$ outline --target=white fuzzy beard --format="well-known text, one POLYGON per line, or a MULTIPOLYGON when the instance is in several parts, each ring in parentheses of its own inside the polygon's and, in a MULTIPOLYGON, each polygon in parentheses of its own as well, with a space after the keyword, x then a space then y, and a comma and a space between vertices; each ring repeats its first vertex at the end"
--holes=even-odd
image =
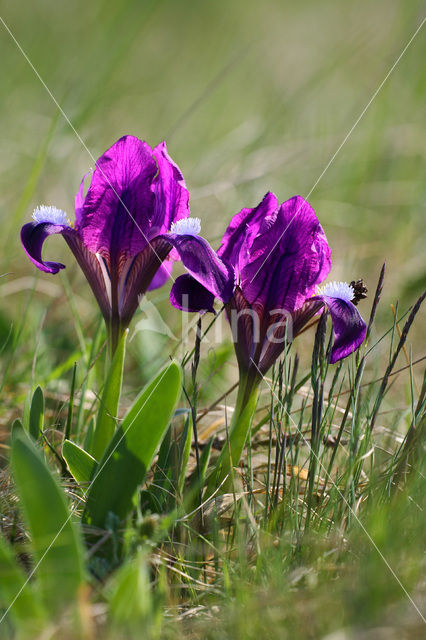
POLYGON ((172 223, 171 228, 171 233, 179 235, 187 235, 196 236, 200 234, 201 228, 201 222, 199 218, 187 217, 189 218, 184 218, 172 223))
POLYGON ((65 212, 53 206, 41 205, 35 209, 32 216, 34 220, 38 223, 48 223, 56 225, 61 225, 70 226, 69 221, 65 212))
POLYGON ((355 296, 354 290, 352 286, 345 282, 332 281, 319 289, 319 294, 325 296, 332 298, 337 298, 348 302, 352 301, 355 296))

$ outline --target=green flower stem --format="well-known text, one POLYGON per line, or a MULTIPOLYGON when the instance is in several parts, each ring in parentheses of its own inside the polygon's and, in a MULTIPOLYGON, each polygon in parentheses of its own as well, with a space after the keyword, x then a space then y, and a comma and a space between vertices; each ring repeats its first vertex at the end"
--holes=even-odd
POLYGON ((117 417, 120 399, 122 385, 125 355, 126 340, 129 330, 125 330, 122 334, 113 356, 108 364, 104 386, 102 394, 94 433, 92 446, 89 452, 95 459, 100 460, 117 427, 117 417))
POLYGON ((244 372, 240 377, 236 404, 229 429, 229 441, 225 442, 224 446, 216 462, 216 466, 207 483, 206 497, 211 496, 220 484, 221 486, 220 493, 224 493, 232 488, 232 468, 238 465, 250 430, 258 399, 260 378, 250 372, 244 372))
POLYGON ((118 318, 114 318, 107 322, 106 321, 107 332, 108 346, 108 350, 109 362, 111 363, 117 348, 122 338, 125 331, 126 327, 123 327, 118 318))

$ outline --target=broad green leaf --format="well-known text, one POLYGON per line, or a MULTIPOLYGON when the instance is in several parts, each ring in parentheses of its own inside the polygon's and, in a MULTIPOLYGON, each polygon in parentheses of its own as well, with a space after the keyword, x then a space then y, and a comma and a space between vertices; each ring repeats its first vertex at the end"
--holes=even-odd
POLYGON ((90 482, 98 463, 90 454, 70 440, 65 440, 62 449, 62 453, 74 478, 79 482, 90 482))
POLYGON ((36 441, 39 437, 43 429, 44 411, 44 399, 43 392, 40 386, 37 386, 32 397, 29 416, 29 432, 36 441))
POLYGON ((118 409, 122 385, 125 349, 128 330, 126 330, 121 339, 118 345, 111 364, 106 380, 102 395, 94 433, 93 442, 91 453, 96 459, 101 459, 102 456, 116 429, 118 409))
POLYGON ((146 623, 153 613, 153 600, 151 591, 149 571, 145 552, 142 550, 138 552, 137 556, 126 563, 115 573, 108 586, 110 591, 109 604, 109 612, 113 620, 118 623, 125 625, 134 622, 141 624, 146 623))
POLYGON ((13 421, 11 432, 12 438, 14 437, 16 433, 25 433, 25 431, 21 420, 17 418, 13 421))
POLYGON ((132 499, 137 488, 143 481, 153 457, 165 434, 180 394, 181 384, 181 371, 177 363, 171 362, 142 391, 125 417, 120 427, 115 433, 102 458, 87 495, 86 510, 83 517, 85 521, 95 526, 104 527, 108 512, 112 512, 122 520, 132 508, 132 499))
POLYGON ((11 450, 12 472, 21 501, 22 510, 30 532, 37 575, 44 600, 49 606, 59 610, 69 605, 75 598, 79 587, 84 580, 83 548, 79 533, 71 517, 68 505, 64 494, 32 442, 26 434, 17 429, 14 433, 11 450))
MULTIPOLYGON (((15 623, 24 637, 32 635, 33 637, 41 632, 46 620, 41 601, 33 585, 29 581, 27 576, 16 560, 12 547, 0 536, 0 620, 9 608, 8 614, 15 623)), ((5 619, 0 625, 7 623, 5 619)))

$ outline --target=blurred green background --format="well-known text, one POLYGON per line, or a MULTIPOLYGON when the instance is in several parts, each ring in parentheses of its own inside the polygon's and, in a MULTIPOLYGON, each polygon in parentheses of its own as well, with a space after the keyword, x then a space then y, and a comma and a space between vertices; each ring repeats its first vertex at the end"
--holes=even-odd
MULTIPOLYGON (((387 261, 387 277, 380 319, 385 330, 393 322, 389 304, 397 299, 405 309, 425 285, 424 163, 425 35, 421 30, 327 170, 322 173, 423 19, 420 0, 300 1, 268 0, 264 2, 163 0, 38 2, 3 0, 0 14, 95 159, 121 135, 131 133, 154 145, 166 138, 171 156, 181 166, 190 190, 192 215, 201 217, 203 233, 216 248, 229 220, 242 207, 255 206, 267 190, 273 190, 282 201, 297 193, 310 199, 327 234, 334 255, 333 279, 364 278, 373 291, 382 262, 387 261)), ((12 321, 20 318, 31 298, 29 329, 23 330, 26 348, 33 352, 38 340, 48 342, 58 363, 68 356, 75 337, 63 276, 40 275, 25 257, 20 245, 19 229, 39 203, 53 204, 73 215, 73 198, 83 175, 94 162, 4 26, 0 23, 0 54, 3 70, 0 91, 1 146, 0 151, 0 273, 10 274, 0 280, 0 337, 6 338, 12 321), (37 332, 42 323, 45 329, 41 338, 37 332)), ((83 327, 91 331, 98 309, 62 238, 54 237, 46 245, 46 255, 68 264, 66 274, 83 327)), ((137 341, 148 365, 155 356, 165 358, 164 338, 150 333, 148 340, 139 332, 137 341)), ((181 320, 168 306, 168 286, 150 296, 172 327, 181 320)))

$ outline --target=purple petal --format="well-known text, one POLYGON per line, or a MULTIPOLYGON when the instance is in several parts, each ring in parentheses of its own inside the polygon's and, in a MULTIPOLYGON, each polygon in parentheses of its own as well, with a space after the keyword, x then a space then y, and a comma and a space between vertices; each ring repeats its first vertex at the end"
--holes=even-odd
POLYGON ((366 333, 366 325, 354 304, 345 300, 325 296, 321 296, 330 313, 332 321, 334 334, 334 342, 329 362, 334 363, 341 359, 346 357, 358 348, 364 340, 366 333))
POLYGON ((268 324, 261 350, 258 367, 260 372, 264 375, 281 355, 287 345, 291 343, 294 337, 293 330, 292 315, 279 313, 272 313, 268 319, 268 324))
POLYGON ((68 230, 64 235, 65 240, 73 253, 89 284, 93 292, 104 317, 108 322, 111 316, 111 281, 106 261, 102 256, 98 256, 90 252, 84 245, 77 232, 68 230))
POLYGON ((184 274, 177 278, 172 287, 170 294, 170 303, 176 308, 188 312, 215 312, 213 305, 215 296, 210 292, 189 274, 184 274))
POLYGON ((250 260, 246 261, 241 271, 241 288, 249 303, 257 302, 268 309, 279 308, 291 312, 301 307, 307 298, 313 293, 315 286, 324 280, 331 267, 331 252, 325 235, 312 207, 301 196, 295 196, 281 205, 275 214, 271 214, 270 209, 263 207, 265 216, 253 241, 248 249, 250 260))
POLYGON ((151 223, 156 236, 165 233, 170 230, 172 223, 178 220, 189 216, 189 194, 181 171, 168 154, 166 144, 167 143, 163 142, 153 149, 153 154, 158 166, 158 173, 152 184, 151 189, 155 196, 154 214, 151 223))
POLYGON ((267 328, 258 367, 264 375, 274 363, 281 355, 286 345, 293 341, 305 326, 318 314, 324 312, 324 305, 323 301, 316 298, 309 298, 302 307, 291 313, 270 313, 267 322, 267 328))
POLYGON ((88 176, 92 174, 92 171, 88 171, 84 176, 82 180, 78 191, 75 197, 75 223, 78 227, 81 223, 81 219, 83 208, 85 198, 83 194, 84 194, 85 183, 88 176))
POLYGON ((267 231, 268 227, 276 216, 279 206, 276 196, 272 193, 268 192, 262 201, 257 207, 250 209, 243 209, 233 217, 223 237, 221 245, 218 251, 218 255, 229 262, 240 271, 250 259, 250 249, 253 242, 257 235, 263 231, 267 231))
POLYGON ((259 317, 257 313, 248 303, 238 286, 237 286, 233 296, 226 306, 226 313, 231 329, 236 355, 240 368, 248 370, 253 364, 252 360, 256 361, 256 353, 259 349, 260 343, 260 326, 259 317))
POLYGON ((216 252, 212 249, 208 242, 202 237, 193 235, 183 235, 171 233, 160 237, 168 241, 175 248, 188 272, 202 285, 211 293, 226 303, 231 297, 234 290, 235 280, 234 269, 228 264, 220 259, 216 252))
POLYGON ((123 326, 127 326, 129 323, 138 306, 140 297, 145 294, 172 248, 170 243, 162 236, 154 239, 135 258, 130 258, 124 266, 121 273, 118 288, 118 297, 119 313, 123 326))
POLYGON ((149 291, 154 290, 163 286, 169 279, 171 275, 173 266, 173 261, 169 260, 163 262, 154 276, 147 290, 149 291))
POLYGON ((151 190, 151 184, 158 170, 149 145, 132 136, 124 136, 102 155, 97 162, 87 194, 82 205, 82 186, 77 197, 77 206, 78 216, 76 227, 86 247, 93 253, 98 253, 113 261, 134 256, 144 248, 150 238, 151 221, 155 197, 151 190))
POLYGON ((324 304, 322 298, 315 296, 306 300, 304 305, 291 314, 292 318, 292 333, 294 338, 305 328, 307 324, 313 320, 317 316, 318 316, 324 312, 324 304))
POLYGON ((47 222, 29 222, 22 227, 21 232, 21 241, 24 249, 27 255, 34 264, 43 272, 55 274, 60 270, 65 268, 64 264, 58 262, 44 261, 42 258, 42 250, 43 244, 48 236, 56 234, 62 234, 66 230, 71 228, 66 225, 58 225, 47 222))

